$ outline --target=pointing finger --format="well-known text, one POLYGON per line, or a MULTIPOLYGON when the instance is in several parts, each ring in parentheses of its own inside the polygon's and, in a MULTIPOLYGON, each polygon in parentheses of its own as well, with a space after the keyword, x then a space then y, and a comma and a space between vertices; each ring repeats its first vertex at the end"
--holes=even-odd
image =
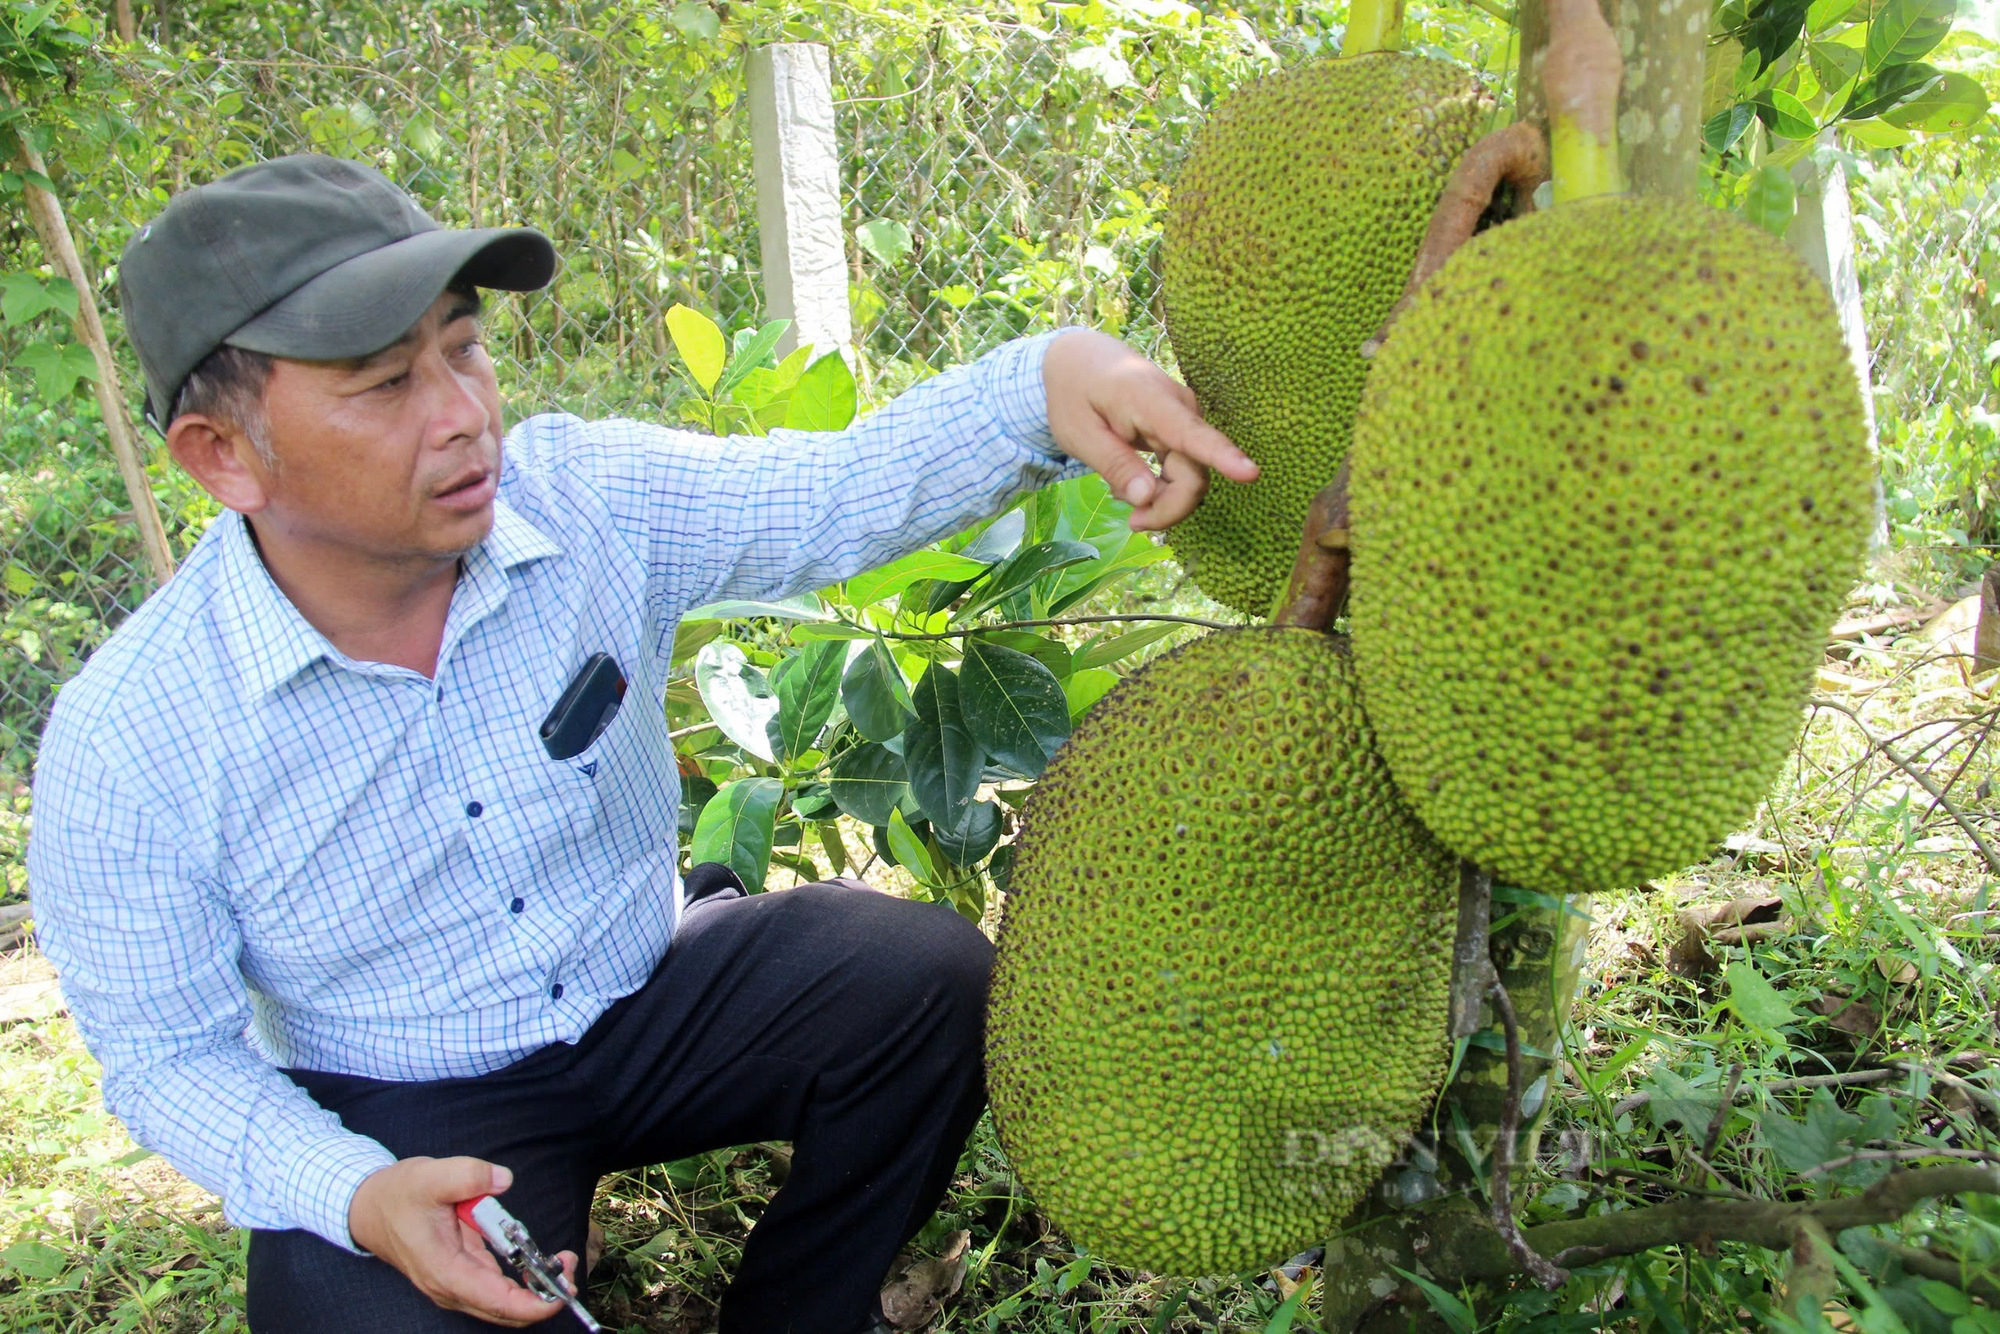
POLYGON ((1209 484, 1208 470, 1185 454, 1171 452, 1162 456, 1160 483, 1151 502, 1135 510, 1129 522, 1135 531, 1153 531, 1166 529, 1186 518, 1203 499, 1209 484))

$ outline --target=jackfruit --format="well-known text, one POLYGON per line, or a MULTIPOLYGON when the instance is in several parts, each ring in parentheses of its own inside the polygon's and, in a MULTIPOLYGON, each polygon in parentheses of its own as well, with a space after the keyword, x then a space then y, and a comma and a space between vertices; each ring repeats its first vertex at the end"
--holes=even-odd
POLYGON ((1057 754, 1027 802, 992 987, 987 1050, 991 1102, 1002 1146, 1039 1205, 1081 1245, 1109 1262, 1186 1276, 1255 1270, 1324 1240, 1404 1145, 1444 1076, 1458 865, 1406 812, 1374 748, 1343 643, 1312 629, 1263 627, 1209 634, 1151 662, 1106 695, 1057 754))
POLYGON ((1350 484, 1354 650, 1364 697, 1391 769, 1416 814, 1446 844, 1511 883, 1550 893, 1628 886, 1701 860, 1764 797, 1801 725, 1801 707, 1831 623, 1860 565, 1872 519, 1872 462, 1856 377, 1827 293, 1797 259, 1771 236, 1698 203, 1607 197, 1567 205, 1486 231, 1456 253, 1394 327, 1373 369, 1356 428, 1350 484))
POLYGON ((1250 615, 1268 615, 1289 574, 1307 504, 1344 459, 1365 366, 1359 353, 1401 294, 1434 206, 1452 166, 1494 119, 1494 102, 1467 72, 1444 62, 1394 51, 1304 63, 1246 85, 1215 106, 1179 173, 1164 222, 1162 266, 1166 329, 1180 370, 1208 420, 1261 465, 1259 481, 1242 485, 1215 475, 1201 507, 1175 528, 1171 541, 1178 558, 1207 596, 1250 615))

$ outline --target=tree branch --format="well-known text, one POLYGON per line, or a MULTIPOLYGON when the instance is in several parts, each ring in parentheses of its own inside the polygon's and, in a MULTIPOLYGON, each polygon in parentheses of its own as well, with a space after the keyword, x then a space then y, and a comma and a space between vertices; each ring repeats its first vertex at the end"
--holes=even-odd
POLYGON ((1108 614, 1082 617, 1020 620, 937 633, 911 633, 880 630, 843 618, 840 623, 875 636, 902 641, 934 641, 961 638, 968 635, 1035 627, 1057 627, 1107 623, 1146 622, 1164 622, 1194 625, 1214 630, 1241 628, 1241 624, 1218 622, 1198 617, 1158 614, 1108 614))
POLYGON ((1946 812, 1968 836, 1993 873, 2000 876, 2000 856, 1961 810, 1934 783, 1926 772, 1903 757, 1885 740, 1879 738, 1855 710, 1826 698, 1815 696, 1809 701, 1812 707, 1828 709, 1843 714, 1853 721, 1871 747, 1878 750, 1895 766, 1906 774, 1931 796, 1938 807, 1946 812))

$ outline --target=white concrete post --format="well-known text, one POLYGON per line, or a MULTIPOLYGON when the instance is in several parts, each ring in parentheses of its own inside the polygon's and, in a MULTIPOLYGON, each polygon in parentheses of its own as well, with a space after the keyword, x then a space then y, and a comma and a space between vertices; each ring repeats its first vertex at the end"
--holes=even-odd
POLYGON ((821 44, 787 43, 756 48, 749 61, 750 116, 767 317, 794 321, 778 348, 780 356, 805 343, 820 353, 837 349, 845 354, 852 338, 843 211, 828 49, 821 44))
MULTIPOLYGON (((1828 129, 1820 136, 1818 149, 1795 165, 1792 174, 1798 193, 1798 211, 1785 239, 1827 285, 1840 318, 1851 361, 1858 377, 1871 446, 1876 438, 1876 421, 1870 372, 1870 354, 1861 301, 1847 173, 1833 153, 1835 131, 1828 129)), ((1878 469, 1876 481, 1876 542, 1887 540, 1885 497, 1878 469)))

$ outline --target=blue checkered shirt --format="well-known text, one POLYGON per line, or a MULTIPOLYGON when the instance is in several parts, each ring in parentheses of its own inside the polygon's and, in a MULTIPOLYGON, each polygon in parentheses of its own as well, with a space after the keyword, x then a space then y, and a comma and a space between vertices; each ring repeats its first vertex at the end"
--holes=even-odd
POLYGON ((351 1249, 346 1210, 363 1177, 393 1160, 381 1144, 346 1130, 273 1067, 286 1065, 403 1081, 479 1074, 580 1034, 615 1000, 639 988, 664 954, 678 915, 677 778, 662 705, 675 626, 686 609, 720 598, 785 596, 855 575, 959 529, 1026 491, 1076 472, 1049 437, 1040 370, 1046 334, 927 381, 845 432, 720 439, 631 422, 536 416, 509 432, 492 534, 463 560, 434 675, 348 658, 305 621, 266 574, 240 515, 224 514, 201 539, 177 574, 112 636, 61 694, 39 754, 28 865, 37 932, 84 1038, 104 1068, 104 1101, 137 1139, 224 1200, 229 1220, 253 1228, 304 1228, 351 1249), (551 761, 537 728, 578 666, 599 649, 615 656, 631 686, 609 730, 575 759, 551 761))

